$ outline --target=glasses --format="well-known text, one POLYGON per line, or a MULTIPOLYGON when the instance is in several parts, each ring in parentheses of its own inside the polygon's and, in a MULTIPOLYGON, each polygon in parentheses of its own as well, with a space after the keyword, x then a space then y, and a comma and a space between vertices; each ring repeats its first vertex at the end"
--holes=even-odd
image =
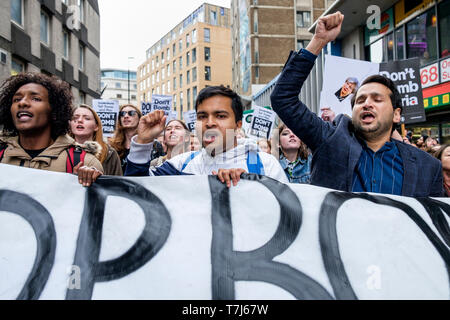
POLYGON ((135 116, 136 114, 137 116, 137 111, 131 110, 133 111, 120 111, 119 114, 120 117, 123 117, 128 114, 131 117, 135 116))

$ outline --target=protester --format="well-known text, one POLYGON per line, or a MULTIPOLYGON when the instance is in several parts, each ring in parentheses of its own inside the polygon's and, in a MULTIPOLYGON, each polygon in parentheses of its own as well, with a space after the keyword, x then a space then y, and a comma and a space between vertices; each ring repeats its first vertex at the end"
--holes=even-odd
POLYGON ((270 140, 266 139, 259 139, 257 143, 258 143, 258 148, 259 146, 260 150, 269 154, 271 154, 271 144, 270 140))
MULTIPOLYGON (((174 119, 168 122, 163 132, 164 139, 163 142, 167 149, 166 155, 157 158, 151 161, 150 166, 155 167, 162 165, 166 160, 169 160, 179 154, 190 151, 190 143, 189 130, 186 125, 183 121, 174 119)), ((155 140, 154 144, 157 142, 155 140)))
POLYGON ((322 120, 330 122, 333 122, 336 116, 334 111, 330 108, 328 107, 324 107, 322 108, 321 109, 322 113, 321 116, 322 120))
POLYGON ((280 151, 280 163, 290 183, 310 183, 310 176, 312 156, 310 154, 306 145, 284 124, 282 124, 279 129, 280 135, 280 141, 279 145, 280 151))
POLYGON ((190 151, 197 151, 201 149, 201 145, 198 138, 194 133, 190 133, 190 151))
POLYGON ((424 151, 429 152, 427 153, 433 154, 435 150, 434 148, 437 146, 438 146, 438 144, 437 140, 430 136, 424 141, 424 151))
POLYGON ((440 149, 435 153, 435 157, 441 161, 443 172, 443 184, 446 196, 450 198, 450 144, 445 144, 440 147, 440 149))
POLYGON ((81 144, 88 143, 97 143, 101 151, 99 152, 98 159, 101 163, 103 167, 105 175, 123 176, 120 159, 116 151, 103 140, 103 132, 101 120, 95 110, 89 106, 84 104, 79 105, 73 112, 72 120, 70 122, 70 127, 71 135, 76 141, 76 142, 81 144))
MULTIPOLYGON (((79 145, 68 135, 69 129, 69 122, 72 116, 72 103, 73 97, 69 85, 55 77, 50 77, 46 75, 37 73, 21 73, 7 79, 3 84, 0 91, 0 126, 3 126, 3 134, 0 138, 0 159, 1 163, 37 169, 60 172, 78 173, 79 168, 85 165, 91 168, 91 176, 96 177, 102 173, 103 169, 101 164, 95 156, 97 150, 93 150, 87 145, 79 145), (80 160, 78 164, 74 164, 74 157, 71 153, 80 155, 80 160)), ((79 181, 83 180, 84 176, 79 176, 79 181)))
POLYGON ((400 121, 402 108, 401 97, 394 83, 388 78, 378 75, 368 77, 362 84, 352 98, 352 118, 338 114, 333 124, 323 121, 308 109, 298 98, 302 86, 314 65, 314 61, 327 43, 334 40, 340 32, 344 16, 338 11, 337 13, 318 18, 316 26, 315 34, 306 49, 291 53, 271 95, 272 106, 282 120, 313 152, 311 184, 344 191, 384 193, 416 197, 439 196, 443 195, 442 180, 442 168, 440 163, 430 155, 400 141, 391 138, 392 131, 400 121))
POLYGON ((240 175, 245 171, 269 176, 282 182, 288 182, 280 165, 273 156, 258 151, 256 143, 250 143, 246 140, 240 145, 237 141, 237 130, 241 128, 242 123, 243 109, 240 97, 233 91, 223 86, 212 86, 204 88, 198 95, 195 107, 197 112, 196 133, 203 147, 200 151, 181 154, 165 162, 162 166, 149 171, 149 154, 152 148, 153 141, 163 129, 166 117, 162 111, 155 111, 140 120, 137 136, 132 139, 127 169, 124 175, 169 175, 192 174, 213 174, 218 175, 219 180, 231 187, 231 181, 235 186, 240 179, 240 175))
POLYGON ((115 131, 113 137, 109 138, 109 143, 117 152, 119 156, 121 161, 122 171, 125 172, 126 165, 127 165, 126 161, 130 148, 130 144, 131 138, 136 134, 139 121, 142 115, 141 111, 135 106, 131 104, 125 104, 120 107, 119 114, 119 121, 117 122, 115 131))

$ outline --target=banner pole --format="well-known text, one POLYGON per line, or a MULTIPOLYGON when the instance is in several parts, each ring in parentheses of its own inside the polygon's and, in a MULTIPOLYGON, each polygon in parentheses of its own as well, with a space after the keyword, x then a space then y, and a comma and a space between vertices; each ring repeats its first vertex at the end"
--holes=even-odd
POLYGON ((401 123, 401 132, 402 132, 401 134, 403 138, 406 136, 406 130, 404 122, 402 125, 401 123))

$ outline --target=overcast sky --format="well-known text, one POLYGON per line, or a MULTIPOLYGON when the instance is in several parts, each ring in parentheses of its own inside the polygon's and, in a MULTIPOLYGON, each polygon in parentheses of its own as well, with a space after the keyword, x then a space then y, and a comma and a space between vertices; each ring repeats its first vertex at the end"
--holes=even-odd
MULTIPOLYGON (((109 68, 128 69, 128 57, 134 57, 135 59, 129 61, 130 69, 136 70, 138 65, 144 62, 146 50, 202 4, 206 1, 202 0, 98 0, 100 9, 101 31, 101 53, 100 58, 101 64, 101 68, 109 68)), ((208 3, 225 7, 230 8, 231 0, 209 0, 208 3)))

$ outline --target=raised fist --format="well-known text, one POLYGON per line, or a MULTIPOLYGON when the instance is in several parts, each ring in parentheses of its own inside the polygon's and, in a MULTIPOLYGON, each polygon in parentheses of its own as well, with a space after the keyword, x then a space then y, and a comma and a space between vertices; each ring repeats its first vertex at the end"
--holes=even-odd
POLYGON ((319 40, 326 44, 336 39, 337 36, 339 35, 344 17, 345 16, 338 11, 338 12, 319 18, 316 25, 314 37, 319 40))
POLYGON ((140 118, 139 124, 137 130, 138 135, 136 141, 137 143, 142 144, 153 142, 155 138, 157 138, 160 133, 164 130, 167 117, 162 110, 156 110, 140 118))

